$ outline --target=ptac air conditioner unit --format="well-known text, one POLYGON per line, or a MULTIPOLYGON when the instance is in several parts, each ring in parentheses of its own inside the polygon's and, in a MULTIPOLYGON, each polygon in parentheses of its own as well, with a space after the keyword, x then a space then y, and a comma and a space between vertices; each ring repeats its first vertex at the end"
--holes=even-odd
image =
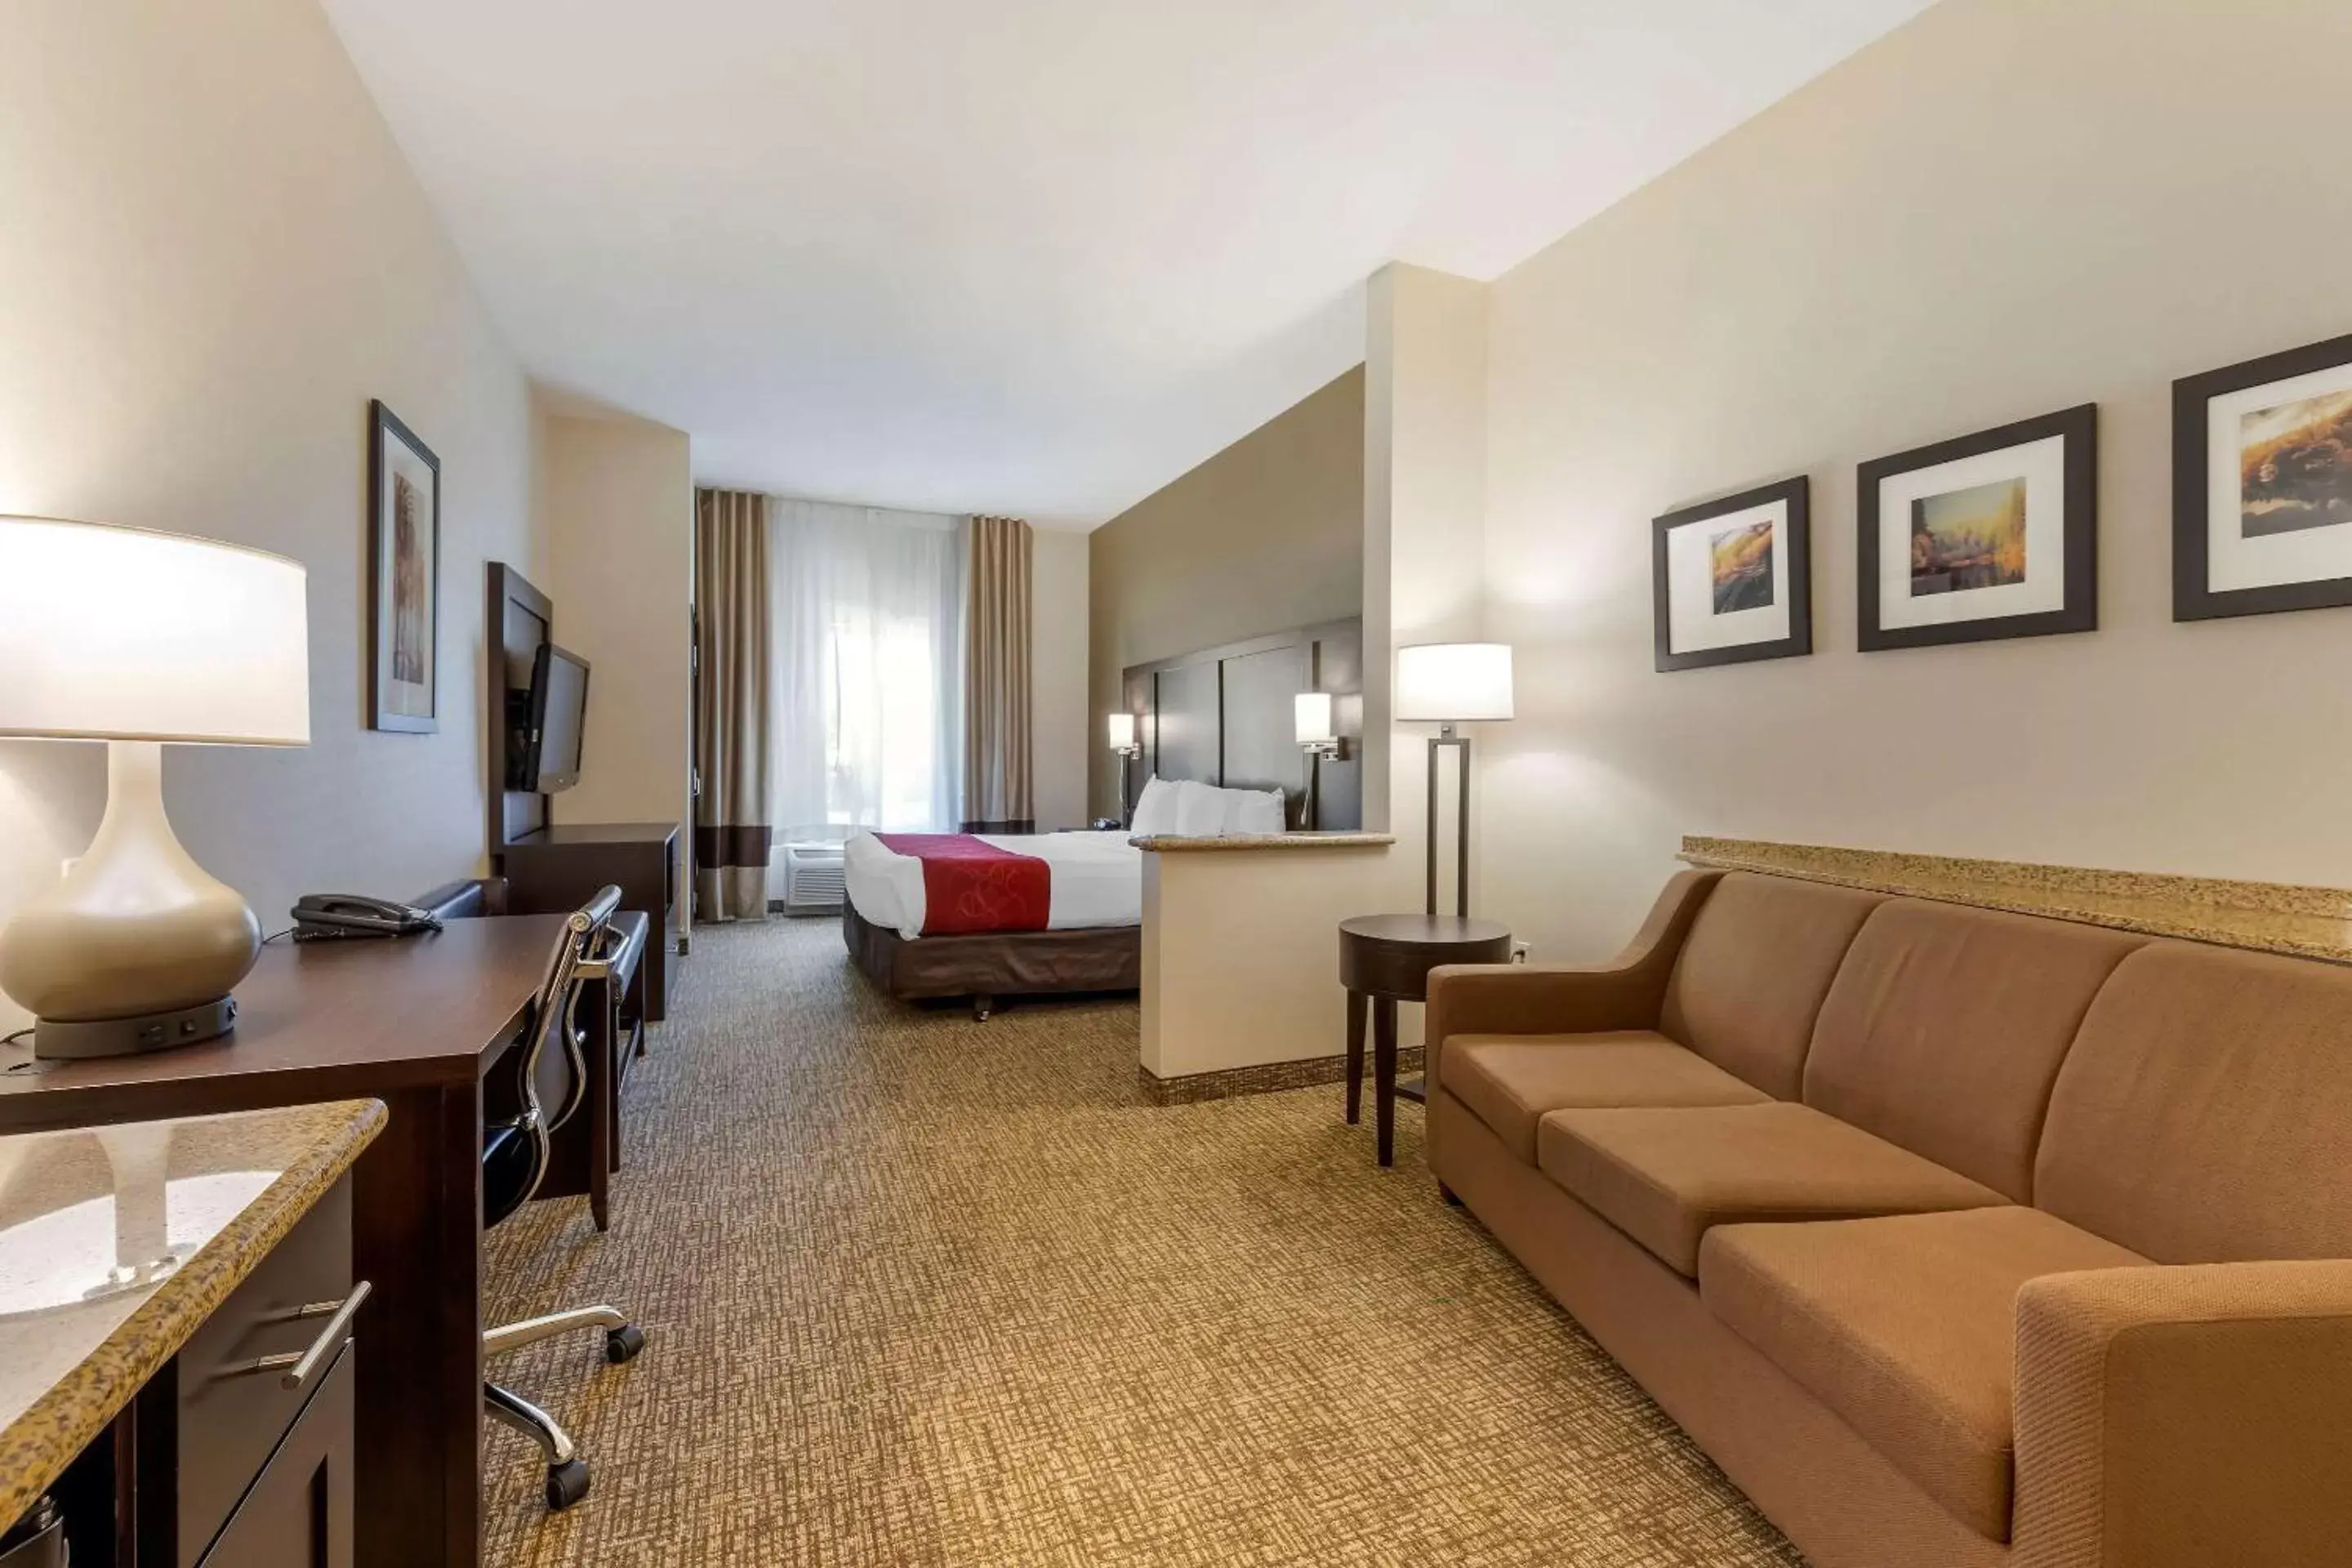
POLYGON ((786 847, 784 903, 787 911, 839 910, 845 899, 843 847, 839 842, 793 842, 786 847))

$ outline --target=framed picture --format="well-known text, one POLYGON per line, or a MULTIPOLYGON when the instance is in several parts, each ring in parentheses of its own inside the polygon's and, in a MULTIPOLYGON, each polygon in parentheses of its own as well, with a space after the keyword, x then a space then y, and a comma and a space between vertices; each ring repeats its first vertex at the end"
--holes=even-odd
POLYGON ((2088 405, 1864 463, 1857 470, 1858 646, 1867 651, 2095 630, 2096 626, 2097 409, 2088 405))
POLYGON ((2179 621, 2352 605, 2352 337, 2345 337, 2178 381, 2174 387, 2174 619, 2179 621))
POLYGON ((1810 590, 1809 479, 1801 477, 1660 516, 1653 523, 1654 618, 1656 669, 1662 672, 1805 655, 1811 651, 1810 590))
POLYGON ((372 727, 383 731, 432 732, 437 730, 437 577, 440 513, 440 467, 438 458, 379 400, 371 402, 370 462, 369 671, 372 727))

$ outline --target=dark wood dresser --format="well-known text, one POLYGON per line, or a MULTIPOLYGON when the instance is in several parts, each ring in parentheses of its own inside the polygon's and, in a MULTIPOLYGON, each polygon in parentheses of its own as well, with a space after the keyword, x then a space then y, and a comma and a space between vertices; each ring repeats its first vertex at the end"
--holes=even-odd
POLYGON ((620 887, 623 909, 645 911, 652 923, 643 960, 645 1022, 659 1022, 666 1015, 668 956, 681 951, 684 920, 677 853, 680 827, 677 823, 557 825, 539 829, 505 844, 496 857, 508 884, 508 914, 567 913, 583 906, 607 884, 620 887))

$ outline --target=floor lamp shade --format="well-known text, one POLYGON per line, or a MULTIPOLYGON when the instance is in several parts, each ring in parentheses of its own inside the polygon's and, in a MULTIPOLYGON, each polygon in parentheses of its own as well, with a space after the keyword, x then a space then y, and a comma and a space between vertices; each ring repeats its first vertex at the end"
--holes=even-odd
POLYGON ((300 564, 266 553, 194 538, 59 520, 0 516, 0 736, 109 742, 108 805, 95 838, 64 878, 26 901, 0 936, 0 990, 36 1015, 35 1051, 41 1056, 105 1056, 203 1040, 226 1032, 236 1016, 229 993, 258 954, 259 926, 245 900, 198 867, 173 833, 162 802, 162 744, 171 742, 299 747, 310 740, 306 575, 300 564))
POLYGON ((1399 721, 1451 722, 1508 720, 1514 717, 1512 651, 1508 645, 1493 643, 1456 643, 1406 646, 1398 650, 1393 716, 1399 721))

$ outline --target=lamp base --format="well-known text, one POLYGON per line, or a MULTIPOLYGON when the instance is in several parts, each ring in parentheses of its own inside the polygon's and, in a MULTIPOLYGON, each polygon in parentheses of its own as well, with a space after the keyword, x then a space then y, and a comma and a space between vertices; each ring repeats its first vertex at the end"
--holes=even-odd
POLYGON ((90 1021, 36 1020, 32 1053, 40 1059, 83 1059, 138 1054, 196 1044, 232 1031, 238 1011, 233 995, 193 1007, 122 1018, 90 1021))

